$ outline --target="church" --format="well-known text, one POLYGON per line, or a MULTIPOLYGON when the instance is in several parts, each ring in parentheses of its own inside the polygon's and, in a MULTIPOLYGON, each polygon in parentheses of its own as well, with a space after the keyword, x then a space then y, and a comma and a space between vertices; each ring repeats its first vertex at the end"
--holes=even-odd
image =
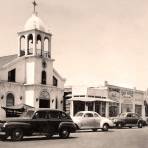
POLYGON ((6 115, 2 108, 2 107, 6 107, 15 106, 22 104, 29 105, 27 106, 38 108, 50 108, 63 110, 63 104, 64 86, 65 80, 53 67, 54 58, 52 60, 51 49, 51 42, 52 34, 48 32, 42 20, 38 16, 36 9, 36 1, 33 2, 34 10, 32 16, 27 20, 22 31, 18 33, 18 47, 17 54, 0 57, 0 117, 5 117, 6 115))

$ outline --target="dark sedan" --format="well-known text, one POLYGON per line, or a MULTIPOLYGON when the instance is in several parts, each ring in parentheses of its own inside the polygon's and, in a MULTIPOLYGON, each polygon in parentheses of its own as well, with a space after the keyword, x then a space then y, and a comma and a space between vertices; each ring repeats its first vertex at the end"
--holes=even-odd
POLYGON ((124 112, 126 113, 122 113, 120 114, 116 117, 112 119, 112 120, 114 124, 117 128, 128 127, 130 128, 138 126, 136 127, 141 128, 146 125, 146 121, 142 119, 142 117, 135 113, 129 112, 124 112))
POLYGON ((7 139, 10 135, 12 141, 17 141, 22 140, 23 136, 27 136, 38 135, 44 135, 49 138, 50 137, 53 135, 58 134, 62 138, 68 138, 70 133, 73 132, 75 132, 76 128, 76 127, 71 118, 64 112, 59 110, 47 109, 37 109, 33 110, 30 110, 21 117, 13 118, 6 118, 5 120, 1 120, 0 123, 0 138, 3 140, 7 139))

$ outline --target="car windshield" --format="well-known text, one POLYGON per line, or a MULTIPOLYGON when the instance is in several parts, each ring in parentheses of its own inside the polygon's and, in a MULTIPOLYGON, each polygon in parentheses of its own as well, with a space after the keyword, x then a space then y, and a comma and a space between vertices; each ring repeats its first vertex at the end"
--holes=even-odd
POLYGON ((83 115, 84 114, 80 112, 76 114, 75 117, 82 117, 83 115))
POLYGON ((119 117, 126 117, 126 114, 124 113, 122 113, 117 116, 119 117))
POLYGON ((33 110, 28 110, 30 111, 25 112, 20 116, 23 117, 30 117, 31 118, 33 116, 34 112, 33 110))

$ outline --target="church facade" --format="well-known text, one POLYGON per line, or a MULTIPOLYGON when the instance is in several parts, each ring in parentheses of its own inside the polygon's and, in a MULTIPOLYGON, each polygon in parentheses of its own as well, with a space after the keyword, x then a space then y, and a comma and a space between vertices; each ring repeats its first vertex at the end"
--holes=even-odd
POLYGON ((51 40, 52 34, 47 31, 45 26, 41 19, 38 17, 37 13, 34 8, 34 11, 32 15, 26 22, 23 30, 18 33, 18 47, 17 54, 8 56, 0 57, 0 117, 5 117, 5 113, 1 107, 6 107, 13 106, 21 104, 25 104, 37 108, 48 108, 63 109, 63 101, 64 87, 65 79, 61 77, 59 73, 53 68, 53 64, 54 60, 51 55, 51 40))

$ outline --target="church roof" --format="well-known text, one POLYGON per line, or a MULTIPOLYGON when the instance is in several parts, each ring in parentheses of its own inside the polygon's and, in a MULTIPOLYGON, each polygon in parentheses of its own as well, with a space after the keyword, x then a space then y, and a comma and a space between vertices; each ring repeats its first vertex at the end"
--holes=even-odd
POLYGON ((46 30, 45 24, 43 22, 37 15, 37 13, 33 13, 31 17, 27 20, 24 27, 24 31, 32 30, 33 29, 37 29, 45 32, 46 30))
POLYGON ((12 61, 17 58, 17 56, 19 55, 15 54, 13 55, 12 55, 0 57, 0 68, 4 65, 12 61))

